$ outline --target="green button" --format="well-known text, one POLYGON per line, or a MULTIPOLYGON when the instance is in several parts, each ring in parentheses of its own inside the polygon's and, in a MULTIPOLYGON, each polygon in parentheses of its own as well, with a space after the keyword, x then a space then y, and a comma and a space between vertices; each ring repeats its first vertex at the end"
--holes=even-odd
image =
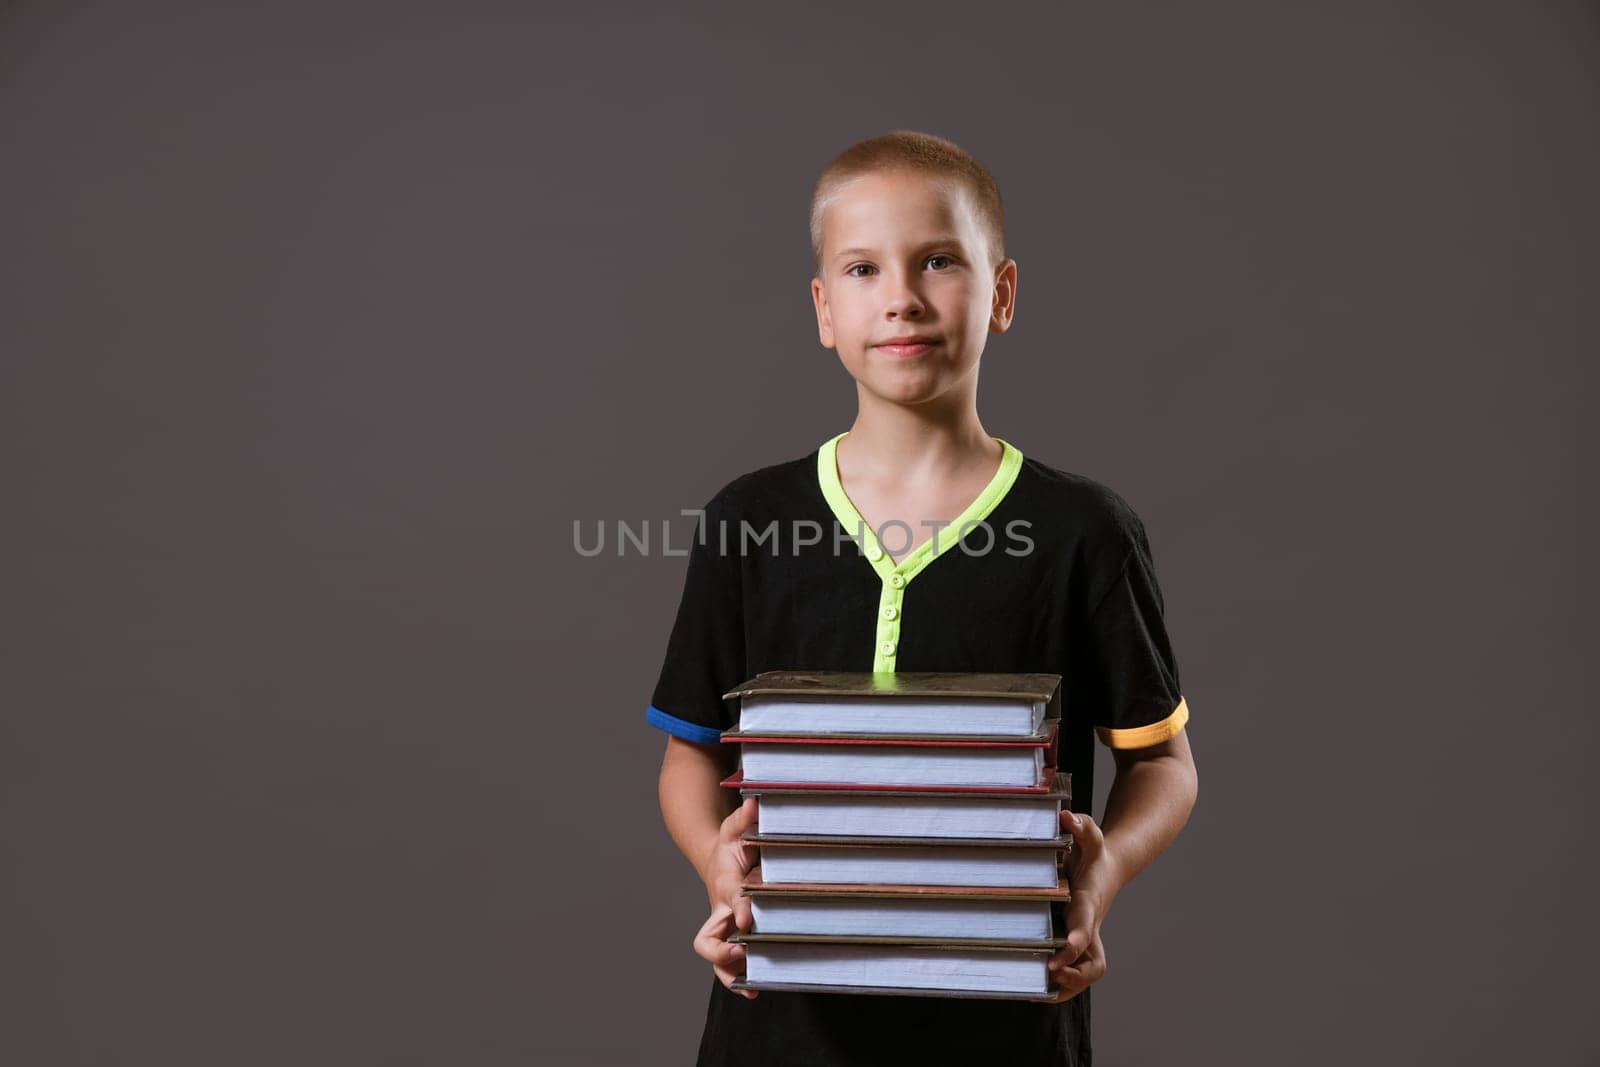
POLYGON ((905 584, 903 576, 898 573, 890 575, 889 581, 890 585, 895 588, 901 588, 905 584))
POLYGON ((897 617, 898 611, 894 605, 885 605, 882 609, 882 617, 891 621, 897 617))
POLYGON ((881 653, 885 656, 893 655, 896 647, 895 642, 891 641, 883 641, 880 646, 881 653))
POLYGON ((882 558, 883 554, 882 550, 877 545, 872 545, 866 551, 866 555, 869 560, 875 562, 882 558))

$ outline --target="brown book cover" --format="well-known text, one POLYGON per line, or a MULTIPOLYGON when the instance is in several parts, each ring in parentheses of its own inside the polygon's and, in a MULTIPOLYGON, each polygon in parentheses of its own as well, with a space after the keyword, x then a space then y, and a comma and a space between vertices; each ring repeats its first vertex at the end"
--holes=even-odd
POLYGON ((724 699, 763 695, 894 698, 963 697, 1043 701, 1046 705, 1045 718, 1061 718, 1060 676, 1055 674, 955 672, 851 672, 786 670, 763 672, 722 695, 724 699))
POLYGON ((745 732, 736 728, 723 731, 720 740, 726 743, 839 744, 864 744, 881 743, 911 745, 973 745, 991 747, 1053 747, 1058 735, 1060 719, 1047 717, 1042 721, 1038 730, 1031 735, 875 733, 863 732, 829 732, 819 731, 806 734, 776 734, 768 732, 745 732))
POLYGON ((752 829, 744 832, 740 839, 747 844, 768 847, 888 848, 901 847, 953 849, 968 848, 1026 848, 1064 850, 1069 849, 1073 839, 1069 834, 1040 839, 1018 838, 971 838, 832 835, 764 834, 752 829))
POLYGON ((742 931, 737 931, 726 938, 729 943, 744 944, 776 942, 836 944, 874 944, 916 946, 938 948, 1048 949, 1052 951, 1066 944, 1066 937, 1056 936, 1041 940, 970 938, 963 939, 955 938, 830 934, 826 935, 804 934, 765 934, 742 931))
POLYGON ((814 984, 758 983, 753 984, 741 977, 731 982, 731 988, 738 990, 814 993, 832 993, 862 995, 914 996, 968 999, 1019 1000, 1038 1002, 1052 1002, 1059 994, 1059 987, 1052 986, 1043 994, 1030 994, 980 991, 956 991, 894 987, 842 986, 814 984))
POLYGON ((904 785, 889 785, 879 786, 864 784, 756 782, 746 783, 742 768, 718 783, 724 787, 741 789, 783 789, 799 792, 812 790, 836 793, 847 791, 879 794, 904 792, 909 795, 938 795, 942 794, 979 795, 995 795, 1008 794, 1035 798, 1049 795, 1054 786, 1057 772, 1055 767, 1047 765, 1041 769, 1039 778, 1034 785, 1017 787, 973 786, 951 786, 947 785, 923 787, 904 785))

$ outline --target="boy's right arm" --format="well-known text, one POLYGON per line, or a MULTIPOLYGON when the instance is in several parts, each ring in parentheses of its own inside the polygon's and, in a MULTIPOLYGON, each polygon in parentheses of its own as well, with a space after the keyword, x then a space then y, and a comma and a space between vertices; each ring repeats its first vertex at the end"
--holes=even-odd
MULTIPOLYGON (((751 797, 736 807, 733 792, 718 783, 735 769, 736 753, 732 746, 701 745, 669 735, 661 766, 658 791, 660 808, 670 836, 706 886, 711 914, 694 939, 695 951, 713 965, 714 972, 725 987, 743 972, 744 946, 726 942, 734 927, 747 930, 751 924, 750 899, 739 894, 742 881, 754 862, 754 849, 742 842, 741 835, 756 824, 756 801, 751 797)), ((753 991, 736 991, 752 1000, 757 994, 753 991)))

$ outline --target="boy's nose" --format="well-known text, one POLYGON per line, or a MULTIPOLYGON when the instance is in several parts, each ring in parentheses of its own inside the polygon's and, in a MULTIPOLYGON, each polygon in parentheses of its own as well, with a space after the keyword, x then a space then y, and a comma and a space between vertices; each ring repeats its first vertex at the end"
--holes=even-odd
POLYGON ((914 288, 904 282, 900 282, 893 287, 889 294, 888 303, 886 310, 892 314, 901 316, 916 315, 921 313, 924 308, 923 303, 914 288))

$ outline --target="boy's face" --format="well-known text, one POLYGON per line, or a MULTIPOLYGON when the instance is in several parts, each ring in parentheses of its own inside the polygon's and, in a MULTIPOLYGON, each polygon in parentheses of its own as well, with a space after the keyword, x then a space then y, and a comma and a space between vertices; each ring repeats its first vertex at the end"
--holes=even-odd
POLYGON ((965 187, 957 181, 899 169, 869 173, 846 184, 824 210, 821 270, 811 285, 822 346, 836 349, 842 363, 860 387, 892 403, 916 405, 940 398, 959 385, 975 389, 976 370, 989 332, 1003 333, 1009 326, 1014 306, 1017 267, 1012 259, 992 265, 986 239, 965 187), (891 342, 912 337, 923 343, 896 345, 891 342))

